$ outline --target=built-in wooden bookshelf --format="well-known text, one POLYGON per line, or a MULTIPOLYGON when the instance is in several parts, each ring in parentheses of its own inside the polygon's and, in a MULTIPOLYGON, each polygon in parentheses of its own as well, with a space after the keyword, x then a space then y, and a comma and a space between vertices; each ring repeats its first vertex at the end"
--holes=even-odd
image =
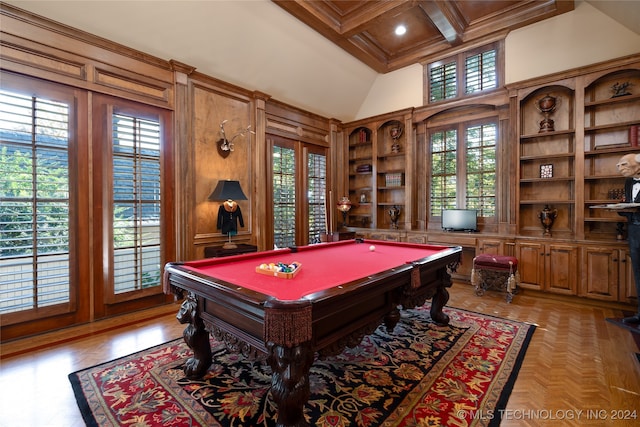
POLYGON ((349 227, 372 229, 389 229, 393 227, 388 211, 395 207, 399 209, 401 217, 397 226, 403 230, 407 221, 411 221, 411 212, 407 212, 406 205, 405 179, 407 171, 407 156, 411 154, 412 144, 405 131, 405 119, 410 116, 403 112, 389 114, 350 124, 347 129, 348 141, 348 166, 349 198, 352 203, 347 222, 349 227))
POLYGON ((376 205, 379 228, 388 228, 392 226, 389 211, 394 208, 398 209, 401 216, 405 210, 404 175, 405 171, 406 140, 403 122, 396 120, 390 120, 381 124, 377 131, 377 161, 376 180, 377 198, 376 205))
POLYGON ((518 139, 517 223, 516 254, 520 262, 521 287, 544 291, 610 301, 635 303, 634 281, 626 242, 625 219, 612 210, 600 206, 620 202, 625 179, 615 167, 622 156, 631 152, 640 152, 634 135, 640 122, 640 61, 636 59, 582 73, 559 75, 557 79, 542 79, 517 88, 518 120, 516 124, 518 139), (545 205, 557 213, 550 235, 544 234, 540 216, 545 205), (545 110, 545 103, 555 105, 545 110))
POLYGON ((595 76, 592 82, 587 81, 584 92, 584 237, 590 240, 611 240, 624 233, 624 220, 616 212, 604 209, 594 209, 593 206, 617 202, 621 201, 624 179, 617 171, 616 164, 622 156, 634 150, 639 152, 636 130, 634 138, 630 138, 640 123, 640 69, 624 69, 622 70, 595 76))
POLYGON ((553 232, 555 236, 574 237, 575 201, 575 159, 576 147, 574 103, 574 88, 558 84, 540 87, 520 99, 519 166, 519 235, 539 236, 541 232, 541 224, 538 215, 547 206, 557 213, 553 226, 553 232), (545 115, 541 110, 540 104, 548 100, 552 106, 548 107, 551 111, 545 115))
POLYGON ((353 226, 364 227, 373 227, 375 224, 372 207, 372 198, 374 194, 373 181, 373 170, 374 164, 372 134, 372 130, 366 127, 358 127, 349 134, 349 152, 348 156, 349 162, 349 198, 352 203, 352 207, 348 215, 348 219, 347 223, 353 226))
POLYGON ((486 252, 517 256, 522 287, 545 292, 637 305, 637 298, 626 236, 626 219, 613 210, 594 207, 620 201, 624 180, 616 166, 622 155, 640 151, 636 140, 640 123, 640 57, 634 56, 512 84, 508 88, 504 99, 498 94, 473 99, 473 108, 458 102, 430 106, 365 119, 345 125, 349 136, 349 195, 354 205, 349 218, 349 228, 363 237, 424 243, 463 245, 465 263, 456 272, 456 279, 467 280, 474 255, 486 252), (443 232, 429 213, 429 153, 428 136, 431 128, 468 121, 472 111, 479 117, 494 115, 499 118, 500 139, 497 156, 498 162, 496 217, 483 221, 477 233, 466 235, 443 232), (540 216, 546 206, 557 214, 549 233, 545 233, 540 216), (398 229, 392 228, 388 212, 395 205, 402 211, 398 229), (404 125, 399 147, 395 147, 391 131, 399 123, 404 125), (360 163, 371 163, 371 172, 356 173, 354 167, 360 163), (366 128, 367 138, 360 140, 360 128, 366 128), (361 216, 372 219, 363 226, 361 216))

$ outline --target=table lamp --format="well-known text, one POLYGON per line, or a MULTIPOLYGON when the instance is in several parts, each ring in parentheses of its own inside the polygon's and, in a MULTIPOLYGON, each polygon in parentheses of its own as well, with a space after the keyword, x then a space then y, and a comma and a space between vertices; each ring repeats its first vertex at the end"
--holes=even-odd
POLYGON ((337 209, 342 213, 343 219, 343 227, 347 227, 347 214, 351 208, 352 205, 348 197, 345 196, 341 198, 337 204, 337 209))
POLYGON ((217 228, 221 230, 223 234, 228 234, 228 242, 222 246, 226 249, 232 249, 238 247, 231 240, 232 236, 237 234, 238 221, 243 228, 244 223, 240 207, 236 202, 238 200, 248 200, 240 185, 239 181, 229 180, 219 180, 213 192, 209 195, 208 200, 215 201, 223 201, 218 211, 217 228))

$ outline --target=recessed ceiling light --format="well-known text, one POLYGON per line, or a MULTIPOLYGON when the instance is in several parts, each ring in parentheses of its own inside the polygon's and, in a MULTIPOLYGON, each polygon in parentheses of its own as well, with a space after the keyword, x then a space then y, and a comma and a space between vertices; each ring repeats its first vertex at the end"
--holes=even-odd
POLYGON ((399 36, 403 35, 405 34, 407 30, 405 26, 401 24, 395 28, 395 34, 399 36))

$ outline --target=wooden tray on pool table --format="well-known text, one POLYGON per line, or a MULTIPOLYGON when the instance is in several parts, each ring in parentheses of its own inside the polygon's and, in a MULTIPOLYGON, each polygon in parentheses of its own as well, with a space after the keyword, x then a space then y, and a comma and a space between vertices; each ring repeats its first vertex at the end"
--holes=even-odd
POLYGON ((294 262, 289 265, 295 264, 297 266, 294 271, 288 273, 284 272, 279 272, 267 269, 262 268, 259 266, 256 267, 256 272, 262 274, 275 277, 287 279, 291 279, 296 276, 301 269, 302 268, 302 264, 298 262, 294 262))

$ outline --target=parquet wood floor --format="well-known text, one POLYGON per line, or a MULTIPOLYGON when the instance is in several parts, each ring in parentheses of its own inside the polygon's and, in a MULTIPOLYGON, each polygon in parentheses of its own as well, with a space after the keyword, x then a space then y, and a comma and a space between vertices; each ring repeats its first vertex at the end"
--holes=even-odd
MULTIPOLYGON (((469 285, 453 284, 449 306, 536 324, 537 328, 503 416, 502 426, 606 426, 623 427, 640 426, 640 366, 634 354, 639 351, 631 332, 604 320, 609 317, 621 317, 620 310, 596 305, 549 298, 525 292, 515 296, 513 303, 507 304, 502 293, 490 292, 478 298, 469 285), (636 410, 636 419, 612 419, 628 417, 636 410)), ((153 346, 181 336, 183 327, 174 319, 179 305, 168 306, 5 344, 0 349, 0 426, 43 427, 78 427, 84 425, 67 377, 69 373, 153 346)), ((498 414, 475 414, 479 418, 487 419, 498 414)))

